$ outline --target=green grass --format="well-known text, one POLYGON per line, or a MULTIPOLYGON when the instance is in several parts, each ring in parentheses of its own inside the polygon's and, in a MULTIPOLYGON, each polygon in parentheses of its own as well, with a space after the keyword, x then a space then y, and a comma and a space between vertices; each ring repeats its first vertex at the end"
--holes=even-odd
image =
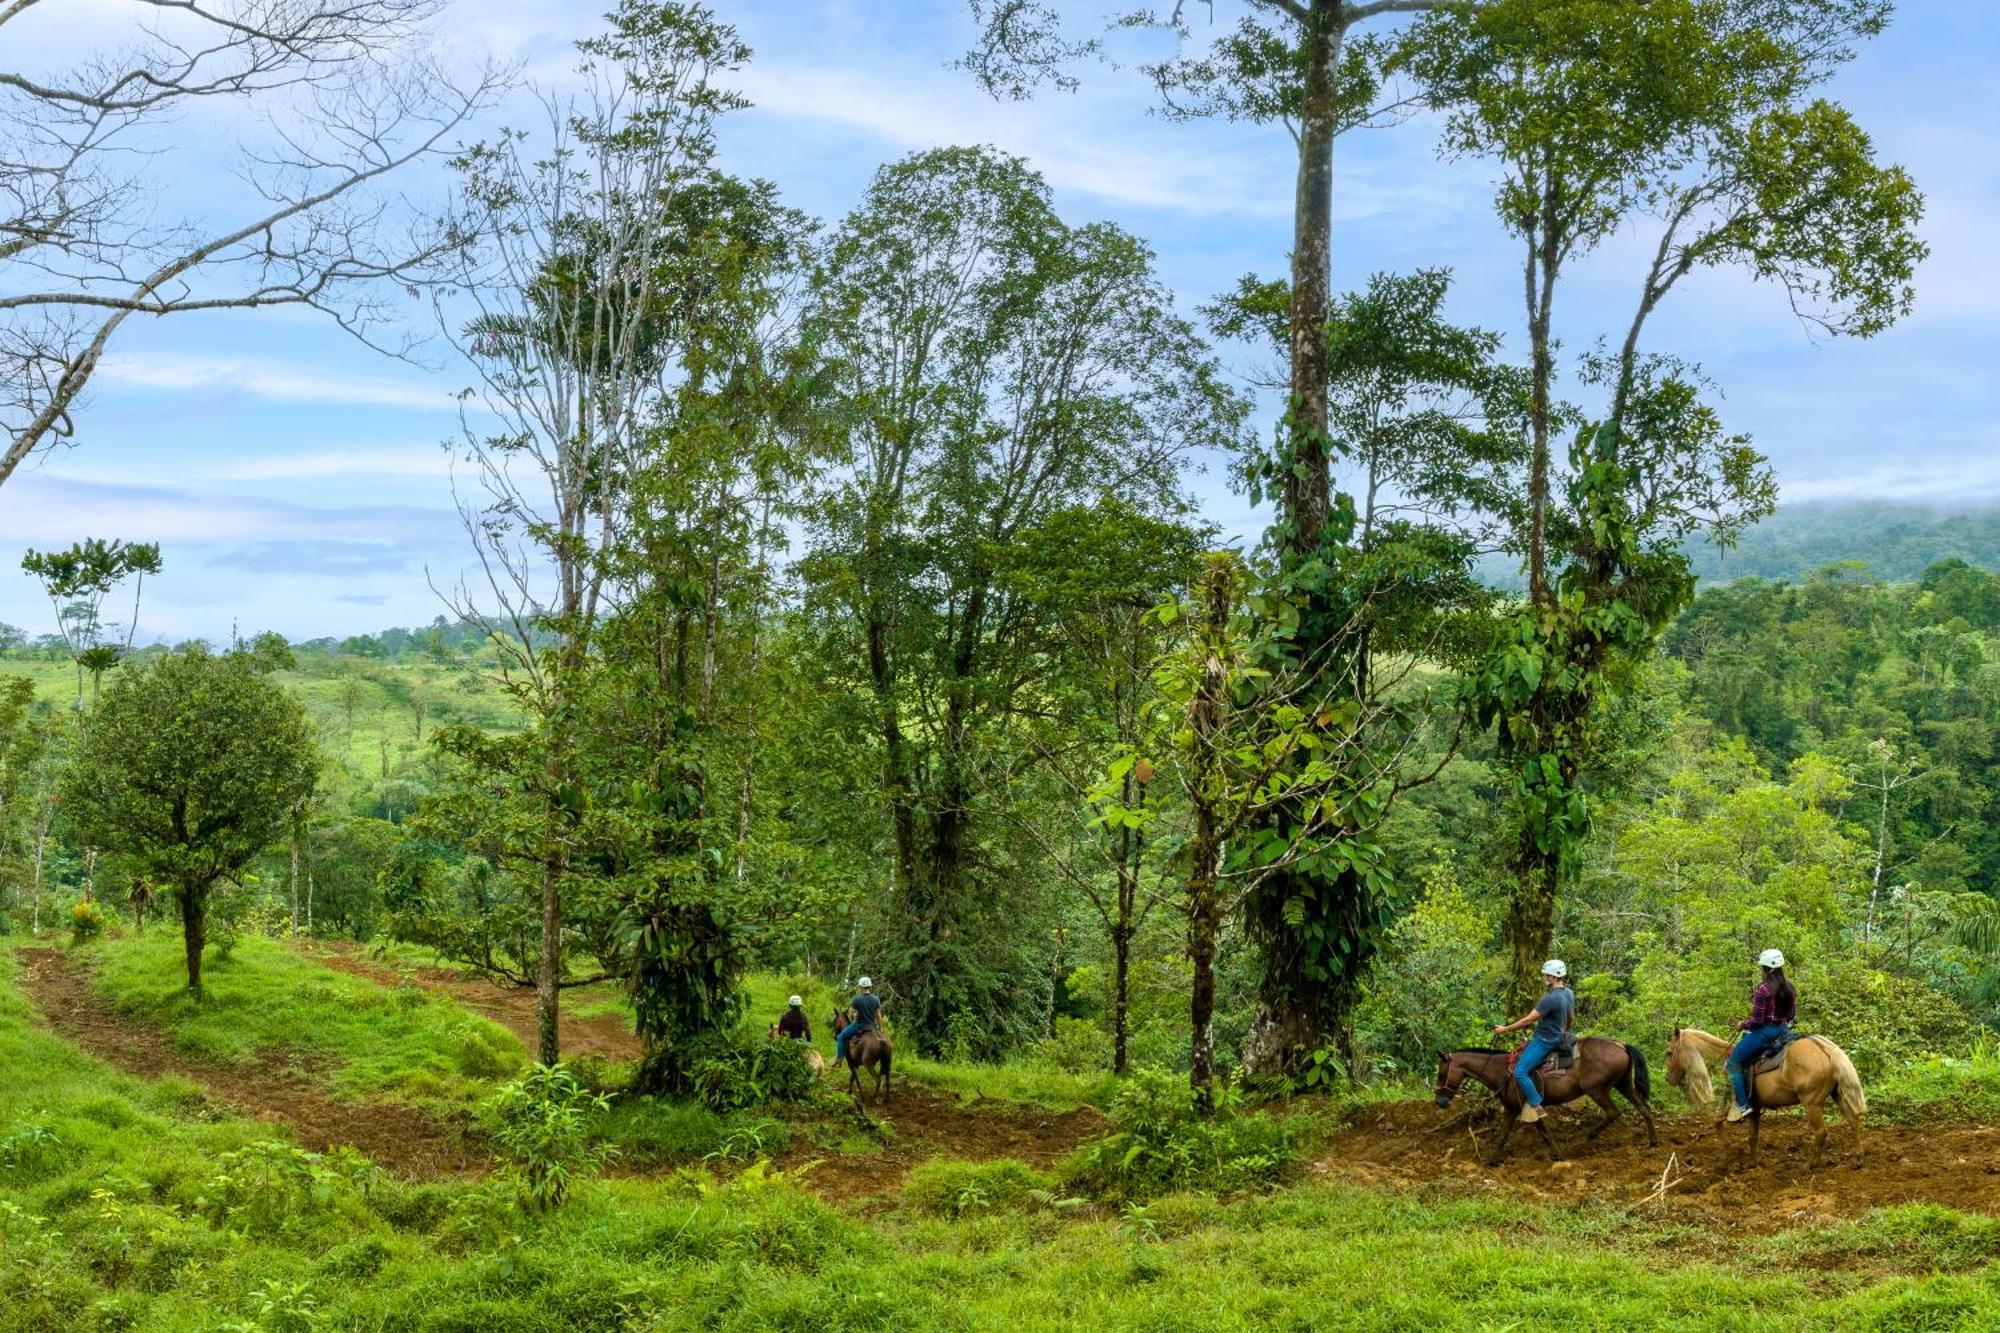
POLYGON ((1080 1074, 1018 1061, 999 1064, 962 1064, 939 1061, 898 1053, 895 1070, 914 1081, 957 1094, 963 1101, 982 1098, 1039 1105, 1060 1111, 1084 1105, 1103 1106, 1116 1088, 1116 1081, 1108 1072, 1080 1074))
MULTIPOLYGON (((35 1075, 0 1080, 0 1329, 129 1329, 145 1333, 224 1329, 515 1330, 1207 1329, 1656 1328, 1975 1328, 2000 1326, 2000 1223, 1935 1209, 1907 1209, 1742 1244, 1605 1209, 1395 1198, 1326 1182, 1229 1202, 1184 1194, 1116 1214, 1057 1205, 1037 1174, 1018 1164, 935 1164, 911 1177, 909 1206, 861 1219, 818 1203, 766 1169, 719 1163, 713 1173, 598 1182, 553 1216, 522 1216, 501 1184, 410 1184, 256 1145, 271 1129, 219 1118, 178 1079, 147 1085, 104 1068, 32 1025, 11 953, 0 952, 0 1067, 35 1075)), ((301 980, 288 957, 246 948, 230 970, 269 973, 262 996, 301 980)))
POLYGON ((1982 1038, 1965 1057, 1931 1056, 1899 1068, 1868 1090, 1871 1117, 1893 1120, 1923 1120, 1955 1119, 1990 1124, 2000 1121, 2000 1041, 1982 1038))
POLYGON ((123 1013, 167 1031, 178 1048, 201 1058, 226 1062, 248 1061, 268 1052, 296 1052, 329 1065, 329 1082, 338 1095, 464 1105, 478 1101, 525 1063, 526 1053, 513 1033, 449 1000, 412 986, 391 988, 320 966, 277 941, 246 934, 228 959, 209 957, 204 968, 205 999, 197 1003, 185 990, 184 962, 178 934, 160 931, 98 941, 77 952, 93 966, 95 984, 123 1013))

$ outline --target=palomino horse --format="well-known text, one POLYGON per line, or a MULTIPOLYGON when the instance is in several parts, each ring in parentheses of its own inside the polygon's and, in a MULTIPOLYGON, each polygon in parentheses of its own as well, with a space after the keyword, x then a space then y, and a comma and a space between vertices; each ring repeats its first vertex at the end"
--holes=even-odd
MULTIPOLYGON (((889 1039, 879 1031, 870 1029, 859 1033, 849 1039, 846 1048, 846 1057, 850 1073, 848 1090, 858 1098, 860 1093, 859 1072, 866 1065, 874 1076, 874 1091, 878 1100, 890 1090, 890 1077, 893 1058, 893 1046, 889 1039)), ((851 1020, 851 1009, 835 1010, 832 1019, 832 1029, 837 1035, 851 1020)))
MULTIPOLYGON (((1615 1089, 1638 1110, 1646 1124, 1650 1145, 1658 1146, 1657 1130, 1649 1104, 1650 1078, 1643 1052, 1632 1046, 1602 1037, 1582 1037, 1577 1043, 1575 1063, 1567 1070, 1545 1072, 1540 1081, 1545 1105, 1559 1105, 1587 1095, 1603 1109, 1605 1117, 1587 1133, 1591 1142, 1620 1118, 1608 1092, 1615 1089)), ((1499 1140, 1486 1161, 1490 1165, 1500 1161, 1524 1105, 1520 1089, 1508 1065, 1509 1052, 1488 1048, 1472 1048, 1440 1053, 1435 1103, 1441 1108, 1448 1108, 1467 1075, 1486 1085, 1498 1095, 1503 1109, 1503 1126, 1499 1140)), ((1535 1123, 1553 1160, 1562 1157, 1543 1120, 1535 1123)))
MULTIPOLYGON (((1753 1165, 1756 1160, 1762 1111, 1796 1105, 1802 1106, 1815 1136, 1809 1166, 1819 1165, 1828 1133, 1821 1109, 1831 1097, 1853 1128, 1854 1149, 1859 1154, 1867 1102, 1856 1068, 1842 1050, 1827 1038, 1815 1035, 1795 1038, 1785 1049, 1779 1067, 1756 1076, 1748 1156, 1753 1165)), ((1725 1061, 1734 1043, 1698 1029, 1676 1027, 1669 1047, 1668 1080, 1699 1106, 1716 1105, 1717 1095, 1708 1070, 1708 1060, 1725 1061)), ((1718 1118, 1716 1128, 1719 1133, 1726 1119, 1718 1118)))

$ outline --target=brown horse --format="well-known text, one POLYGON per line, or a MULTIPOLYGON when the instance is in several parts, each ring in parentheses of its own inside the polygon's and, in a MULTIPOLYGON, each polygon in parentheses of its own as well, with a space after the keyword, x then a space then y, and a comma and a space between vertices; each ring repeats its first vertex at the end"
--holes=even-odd
MULTIPOLYGON (((865 1066, 869 1068, 874 1077, 874 1093, 879 1100, 890 1091, 890 1078, 893 1059, 893 1046, 888 1037, 876 1029, 859 1032, 847 1042, 846 1057, 850 1073, 848 1091, 858 1097, 860 1093, 859 1071, 865 1066)), ((852 1010, 844 1008, 834 1011, 831 1028, 837 1035, 852 1019, 852 1010)))
MULTIPOLYGON (((1602 1108, 1606 1116, 1587 1133, 1591 1142, 1620 1118, 1609 1092, 1615 1089, 1638 1110, 1646 1125, 1650 1144, 1658 1147, 1657 1131, 1649 1103, 1650 1077, 1642 1051, 1630 1045, 1598 1036, 1578 1039, 1574 1065, 1563 1071, 1546 1070, 1540 1080, 1545 1105, 1559 1105, 1587 1095, 1602 1108)), ((1489 1048, 1470 1048, 1440 1053, 1435 1104, 1447 1109, 1468 1075, 1498 1094, 1504 1121, 1501 1134, 1486 1163, 1496 1164, 1504 1153, 1523 1106, 1522 1095, 1508 1063, 1509 1052, 1489 1048)), ((1544 1121, 1535 1122, 1553 1161, 1562 1157, 1544 1121)))
MULTIPOLYGON (((1749 1163, 1756 1163, 1762 1111, 1797 1105, 1802 1106, 1814 1135, 1809 1168, 1819 1165, 1828 1133, 1821 1108, 1831 1098, 1852 1126, 1855 1152, 1859 1155, 1867 1103, 1856 1069, 1842 1050, 1827 1038, 1815 1035, 1798 1037, 1785 1047, 1778 1067, 1756 1075, 1754 1104, 1750 1116, 1749 1163)), ((1733 1042, 1698 1029, 1676 1027, 1669 1047, 1668 1080, 1699 1106, 1716 1105, 1717 1099, 1707 1060, 1726 1060, 1733 1042)), ((1727 1119, 1719 1116, 1715 1127, 1719 1133, 1727 1119)))

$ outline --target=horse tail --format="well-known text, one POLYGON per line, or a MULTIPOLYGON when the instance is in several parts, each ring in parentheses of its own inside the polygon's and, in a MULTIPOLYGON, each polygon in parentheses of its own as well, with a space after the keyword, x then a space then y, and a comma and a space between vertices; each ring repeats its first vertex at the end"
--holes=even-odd
POLYGON ((1828 1039, 1816 1035, 1810 1038, 1827 1053, 1835 1078, 1835 1097, 1844 1113, 1857 1118, 1867 1113, 1867 1099, 1855 1067, 1844 1051, 1828 1039))
POLYGON ((1636 1046, 1628 1043, 1624 1047, 1630 1062, 1634 1085, 1641 1100, 1650 1101, 1651 1092, 1649 1068, 1642 1050, 1636 1046))

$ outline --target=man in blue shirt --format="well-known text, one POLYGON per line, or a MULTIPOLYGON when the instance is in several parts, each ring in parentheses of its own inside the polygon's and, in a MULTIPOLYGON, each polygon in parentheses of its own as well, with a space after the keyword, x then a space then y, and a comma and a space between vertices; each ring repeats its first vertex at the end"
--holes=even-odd
POLYGON ((836 1066, 845 1062, 845 1051, 848 1040, 862 1031, 879 1031, 879 1018, 882 1005, 881 999, 872 992, 872 978, 863 975, 858 982, 858 992, 849 1003, 854 1016, 852 1021, 839 1032, 836 1041, 836 1066))
POLYGON ((1525 1103, 1520 1116, 1521 1123, 1535 1123, 1543 1118, 1541 1091, 1532 1079, 1535 1069, 1557 1046, 1569 1027, 1574 1007, 1574 994, 1566 985, 1567 966, 1562 960, 1551 959, 1543 967, 1544 994, 1526 1015, 1512 1023, 1493 1027, 1494 1036, 1500 1036, 1532 1025, 1535 1031, 1516 1061, 1515 1076, 1525 1103))

